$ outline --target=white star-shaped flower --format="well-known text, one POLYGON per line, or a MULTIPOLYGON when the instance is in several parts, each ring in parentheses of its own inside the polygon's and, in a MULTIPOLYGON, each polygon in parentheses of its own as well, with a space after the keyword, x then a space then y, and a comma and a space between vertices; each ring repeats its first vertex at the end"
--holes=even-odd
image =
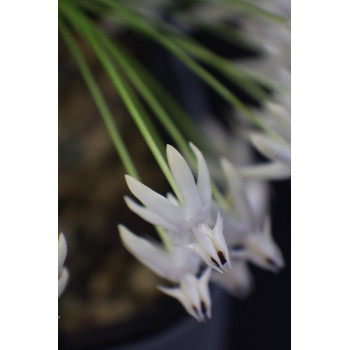
POLYGON ((205 321, 205 319, 211 317, 211 302, 208 285, 211 270, 209 267, 201 277, 196 277, 199 271, 201 260, 198 255, 194 254, 190 250, 174 245, 172 239, 175 235, 169 233, 170 241, 172 245, 171 251, 167 251, 164 247, 157 243, 152 243, 145 239, 134 234, 124 226, 119 225, 119 230, 122 241, 126 248, 141 262, 159 276, 172 282, 179 286, 172 288, 161 286, 157 288, 164 293, 177 299, 183 305, 187 312, 199 321, 205 321))
POLYGON ((207 318, 210 319, 211 317, 211 300, 208 285, 211 269, 208 267, 205 271, 200 278, 198 278, 192 274, 184 274, 180 279, 179 283, 179 287, 173 288, 158 286, 158 289, 164 293, 177 299, 183 305, 187 312, 195 318, 200 322, 204 322, 207 318))
POLYGON ((190 145, 197 159, 198 167, 198 175, 196 183, 187 162, 175 148, 169 145, 167 147, 167 155, 169 166, 175 182, 184 200, 184 205, 180 205, 178 201, 171 197, 167 198, 157 193, 130 176, 126 175, 126 181, 130 190, 144 205, 144 207, 139 205, 127 197, 126 202, 130 209, 147 221, 179 235, 186 235, 190 238, 186 248, 191 250, 200 256, 207 265, 219 271, 226 270, 226 265, 230 266, 230 261, 227 246, 223 234, 222 219, 220 213, 217 213, 215 226, 211 229, 211 204, 212 200, 210 178, 207 166, 202 154, 192 143, 190 145))
POLYGON ((245 192, 245 187, 236 167, 225 158, 222 162, 223 170, 227 180, 229 196, 234 199, 234 205, 232 213, 223 212, 224 228, 224 233, 226 241, 230 250, 230 254, 232 258, 247 260, 263 268, 276 272, 284 267, 284 261, 280 250, 274 241, 271 232, 270 218, 265 216, 262 223, 257 222, 255 214, 245 192))

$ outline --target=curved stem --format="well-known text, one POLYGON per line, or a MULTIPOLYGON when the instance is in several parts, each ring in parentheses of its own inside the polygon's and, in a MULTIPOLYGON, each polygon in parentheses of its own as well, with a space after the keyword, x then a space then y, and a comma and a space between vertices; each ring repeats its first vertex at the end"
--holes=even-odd
POLYGON ((70 6, 61 6, 66 15, 71 19, 76 28, 90 44, 99 58, 113 84, 120 95, 130 113, 144 138, 151 151, 181 204, 185 204, 183 198, 175 182, 165 159, 162 153, 155 142, 149 129, 146 124, 142 115, 137 107, 138 103, 135 103, 135 97, 133 96, 129 87, 122 76, 115 67, 95 36, 87 19, 70 6))
POLYGON ((69 31, 62 21, 59 21, 59 29, 71 53, 74 58, 81 73, 87 85, 105 124, 112 141, 117 151, 128 174, 138 179, 139 179, 139 176, 132 160, 119 132, 109 108, 84 58, 69 31))

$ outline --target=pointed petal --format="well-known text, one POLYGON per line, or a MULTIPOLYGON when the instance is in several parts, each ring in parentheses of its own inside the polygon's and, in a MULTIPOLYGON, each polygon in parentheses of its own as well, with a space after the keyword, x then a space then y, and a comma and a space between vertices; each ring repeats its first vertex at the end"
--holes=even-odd
MULTIPOLYGON (((229 260, 227 248, 222 247, 215 239, 213 232, 208 225, 200 225, 197 227, 192 227, 192 231, 197 241, 199 251, 203 252, 211 262, 210 266, 215 266, 225 271, 227 267, 226 264, 229 260), (226 254, 224 253, 226 249, 226 254)), ((222 234, 223 245, 226 245, 224 239, 222 234)))
POLYGON ((196 244, 190 244, 183 247, 198 255, 207 265, 207 266, 212 268, 222 274, 223 272, 220 268, 220 267, 210 260, 208 254, 202 249, 198 243, 194 243, 196 244))
POLYGON ((261 227, 264 221, 265 216, 269 211, 269 200, 270 198, 269 187, 267 183, 263 181, 252 180, 248 180, 244 182, 245 189, 245 193, 249 204, 250 209, 253 214, 254 222, 254 226, 261 227))
POLYGON ((207 267, 206 269, 200 278, 201 283, 206 284, 208 284, 210 279, 211 271, 212 271, 210 267, 207 267))
POLYGON ((220 264, 219 258, 218 258, 216 250, 212 241, 207 235, 203 233, 195 227, 194 228, 193 226, 192 231, 200 247, 202 247, 207 254, 212 257, 220 264))
POLYGON ((217 218, 215 226, 213 230, 213 234, 214 240, 216 244, 217 249, 219 249, 224 255, 224 257, 230 268, 231 266, 230 258, 227 246, 223 233, 223 220, 221 216, 219 211, 218 210, 217 217, 217 218))
POLYGON ((250 210, 246 195, 244 191, 244 187, 238 172, 235 166, 230 162, 226 159, 224 157, 221 161, 221 165, 229 187, 229 192, 230 198, 233 202, 233 206, 234 212, 238 217, 240 219, 244 221, 251 221, 252 214, 250 210))
POLYGON ((58 297, 59 299, 65 289, 68 282, 69 277, 69 273, 66 267, 64 267, 61 271, 61 272, 58 277, 58 297))
POLYGON ((67 243, 65 237, 63 233, 60 233, 59 237, 58 238, 58 275, 59 275, 63 267, 65 259, 66 259, 67 251, 67 243))
POLYGON ((123 225, 118 225, 120 235, 123 243, 130 253, 134 255, 137 259, 159 276, 174 282, 178 281, 175 277, 176 273, 172 259, 171 253, 166 251, 165 249, 160 246, 151 243, 145 239, 138 236, 134 234, 123 225))
POLYGON ((206 212, 206 215, 210 215, 211 202, 212 198, 211 187, 210 177, 207 165, 205 160, 202 154, 198 148, 194 144, 190 143, 190 146, 197 159, 198 176, 197 177, 197 186, 202 202, 206 212))
POLYGON ((276 273, 284 267, 284 260, 281 252, 279 248, 276 244, 272 239, 272 238, 265 235, 261 232, 257 232, 256 234, 250 235, 247 239, 248 257, 249 261, 255 264, 260 267, 276 273))
POLYGON ((250 135, 250 137, 253 144, 263 155, 272 160, 278 160, 287 164, 290 164, 291 160, 291 153, 290 146, 286 144, 283 145, 272 140, 268 137, 262 134, 258 133, 254 133, 250 135))
POLYGON ((126 196, 124 199, 129 209, 131 210, 142 218, 146 221, 154 225, 159 226, 167 230, 169 230, 175 232, 177 231, 177 228, 173 225, 171 224, 162 217, 157 214, 151 210, 138 204, 130 198, 126 196))
POLYGON ((245 178, 255 179, 262 180, 281 180, 290 178, 291 174, 291 166, 281 162, 275 161, 266 163, 262 164, 240 167, 238 170, 240 175, 245 178))
POLYGON ((211 273, 212 269, 208 267, 200 278, 198 283, 199 293, 201 297, 201 302, 203 302, 205 306, 206 312, 205 312, 208 319, 212 318, 211 317, 211 299, 209 290, 208 285, 210 278, 211 273))
POLYGON ((176 197, 171 193, 167 193, 166 198, 167 196, 167 198, 171 203, 177 207, 180 207, 180 204, 176 197))
POLYGON ((184 294, 182 290, 178 288, 170 288, 162 286, 157 286, 157 289, 164 293, 165 294, 175 298, 176 299, 180 302, 188 313, 192 316, 199 322, 201 322, 200 318, 199 317, 193 308, 193 306, 188 299, 184 294))
POLYGON ((203 208, 201 200, 191 171, 186 161, 181 155, 173 146, 167 145, 166 149, 168 161, 172 174, 177 185, 183 197, 185 202, 186 214, 190 216, 190 220, 194 220, 193 224, 202 220, 203 214, 203 208))
POLYGON ((130 176, 126 174, 125 178, 128 186, 130 190, 144 205, 148 207, 157 214, 176 227, 180 230, 184 230, 186 226, 184 212, 183 208, 174 206, 169 200, 162 196, 157 193, 130 176))
POLYGON ((197 281, 196 277, 192 274, 185 274, 181 277, 180 282, 180 287, 184 294, 191 303, 193 305, 198 309, 198 313, 200 310, 200 298, 196 287, 197 283, 197 281))

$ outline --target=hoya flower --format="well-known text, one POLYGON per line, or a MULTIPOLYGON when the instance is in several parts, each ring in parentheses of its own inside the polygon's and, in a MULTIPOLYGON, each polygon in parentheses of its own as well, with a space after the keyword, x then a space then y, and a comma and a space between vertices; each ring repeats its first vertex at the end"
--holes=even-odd
POLYGON ((60 233, 60 234, 58 238, 58 298, 60 297, 67 285, 69 277, 69 273, 66 267, 63 266, 66 258, 67 252, 67 245, 66 240, 63 233, 60 233))
POLYGON ((222 217, 218 211, 216 215, 216 222, 213 228, 211 218, 211 206, 212 200, 210 178, 206 162, 201 152, 192 144, 190 144, 192 150, 196 157, 198 166, 198 176, 196 182, 186 161, 174 147, 167 145, 167 155, 169 166, 175 182, 184 200, 184 205, 180 205, 179 201, 162 196, 140 182, 130 176, 126 175, 126 181, 130 190, 144 205, 143 207, 126 197, 126 202, 130 209, 147 221, 181 236, 186 234, 189 238, 186 248, 199 255, 207 265, 219 271, 226 270, 226 265, 230 266, 230 261, 227 247, 223 233, 223 226, 222 217))
POLYGON ((183 305, 187 312, 199 321, 205 321, 205 319, 211 317, 211 302, 208 285, 211 270, 209 267, 201 277, 196 277, 201 264, 201 258, 189 250, 175 245, 172 239, 177 236, 169 233, 169 236, 172 247, 171 251, 166 250, 163 246, 157 243, 152 243, 145 239, 134 234, 124 226, 119 225, 119 231, 122 241, 125 246, 135 257, 159 276, 170 281, 178 285, 178 287, 171 288, 158 285, 158 289, 164 293, 177 299, 183 305))
POLYGON ((284 261, 280 250, 274 241, 271 232, 270 218, 265 214, 262 222, 258 220, 252 204, 249 203, 244 184, 235 166, 227 160, 223 158, 222 163, 222 167, 228 183, 228 196, 234 199, 234 205, 232 209, 232 213, 223 212, 224 230, 225 238, 229 248, 231 257, 238 259, 243 259, 251 262, 263 268, 276 272, 284 267, 284 261))

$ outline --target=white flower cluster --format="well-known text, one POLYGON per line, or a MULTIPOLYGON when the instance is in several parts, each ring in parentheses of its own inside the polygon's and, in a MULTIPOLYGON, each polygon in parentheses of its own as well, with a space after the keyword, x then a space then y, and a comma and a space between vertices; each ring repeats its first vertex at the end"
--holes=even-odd
MULTIPOLYGON (((235 127, 235 138, 231 133, 227 138, 217 124, 211 125, 206 131, 209 139, 217 150, 224 148, 226 157, 221 159, 221 168, 210 165, 211 174, 224 188, 229 210, 221 208, 217 202, 212 199, 211 182, 207 164, 201 152, 191 144, 191 148, 197 159, 198 169, 196 182, 185 159, 171 146, 167 145, 167 158, 172 175, 182 197, 177 199, 172 194, 165 197, 160 195, 130 176, 125 177, 130 190, 142 204, 142 206, 130 198, 125 198, 129 208, 145 220, 165 230, 168 238, 170 250, 158 243, 149 241, 131 232, 120 224, 119 229, 122 240, 127 249, 144 264, 161 277, 175 284, 174 288, 159 286, 158 289, 180 301, 189 314, 201 322, 211 317, 211 301, 208 285, 209 281, 218 284, 236 297, 245 297, 253 288, 253 279, 247 263, 251 263, 273 272, 278 272, 285 264, 280 250, 272 238, 271 223, 268 207, 268 192, 267 181, 272 180, 289 179, 291 172, 291 142, 290 89, 290 24, 273 23, 250 13, 240 18, 240 23, 250 41, 263 45, 264 57, 256 61, 242 63, 242 66, 274 81, 281 87, 280 92, 255 113, 266 127, 266 131, 258 131, 250 127, 235 127), (256 164, 252 156, 252 146, 268 161, 256 164), (214 133, 220 133, 218 138, 214 133)), ((265 0, 261 6, 276 13, 288 18, 290 14, 289 1, 265 0)))
POLYGON ((121 224, 119 230, 124 245, 136 258, 161 277, 177 285, 173 287, 158 286, 159 290, 179 300, 190 315, 200 321, 211 317, 211 302, 208 284, 210 280, 220 285, 231 293, 239 297, 244 297, 251 289, 253 281, 246 263, 251 262, 263 268, 276 272, 284 265, 281 253, 272 239, 269 218, 265 218, 264 227, 260 226, 250 203, 240 175, 234 165, 224 158, 221 163, 227 182, 227 197, 232 204, 230 212, 221 209, 217 203, 212 200, 210 176, 206 162, 201 152, 191 143, 191 147, 197 159, 198 169, 197 181, 196 182, 187 163, 177 150, 171 146, 167 145, 167 156, 170 169, 183 198, 184 204, 171 195, 165 197, 160 195, 130 176, 126 176, 127 185, 132 193, 144 204, 142 206, 126 196, 126 202, 129 208, 145 220, 165 230, 171 246, 168 250, 161 244, 149 241, 133 233, 121 224), (203 273, 201 267, 207 265, 203 273))

